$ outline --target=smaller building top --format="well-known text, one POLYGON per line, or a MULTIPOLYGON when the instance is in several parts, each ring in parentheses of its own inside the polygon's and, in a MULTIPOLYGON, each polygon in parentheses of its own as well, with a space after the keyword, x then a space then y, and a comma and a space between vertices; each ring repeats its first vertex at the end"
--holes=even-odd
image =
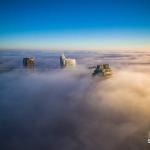
POLYGON ((94 77, 96 75, 108 76, 111 76, 112 75, 112 71, 110 67, 109 68, 109 64, 99 64, 101 65, 97 65, 93 73, 94 77))
POLYGON ((34 66, 34 58, 32 57, 26 57, 24 58, 23 59, 23 66, 28 67, 34 66))
POLYGON ((76 60, 71 58, 66 58, 64 54, 63 53, 60 57, 60 63, 61 67, 74 66, 76 66, 76 60))

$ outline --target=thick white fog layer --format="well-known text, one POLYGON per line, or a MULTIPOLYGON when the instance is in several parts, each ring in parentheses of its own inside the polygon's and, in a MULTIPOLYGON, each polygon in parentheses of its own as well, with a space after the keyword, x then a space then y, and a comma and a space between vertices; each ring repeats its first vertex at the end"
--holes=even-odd
POLYGON ((0 130, 0 149, 3 150, 83 150, 150 150, 150 144, 147 143, 148 135, 150 131, 150 53, 140 53, 134 52, 130 53, 120 52, 115 53, 89 52, 66 52, 67 56, 76 58, 78 65, 73 69, 60 69, 59 64, 59 58, 60 52, 26 52, 0 51, 0 58, 0 130), (95 65, 99 63, 109 63, 113 71, 113 76, 110 78, 92 77, 91 74, 93 70, 87 68, 95 65), (31 55, 35 57, 36 61, 36 65, 34 69, 28 69, 22 68, 22 58, 31 55))

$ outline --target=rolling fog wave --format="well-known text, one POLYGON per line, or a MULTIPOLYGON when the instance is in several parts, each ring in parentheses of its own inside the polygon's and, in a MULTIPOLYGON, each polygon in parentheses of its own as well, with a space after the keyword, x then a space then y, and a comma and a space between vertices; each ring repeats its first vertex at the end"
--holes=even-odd
MULTIPOLYGON (((117 53, 110 54, 96 53, 68 53, 69 56, 75 57, 78 61, 78 66, 74 69, 59 69, 40 72, 39 71, 25 70, 18 70, 15 68, 18 60, 20 60, 28 52, 21 54, 16 53, 15 59, 11 60, 11 54, 3 56, 1 54, 1 64, 6 67, 14 65, 14 69, 0 74, 0 142, 0 149, 23 150, 39 150, 43 149, 48 150, 101 150, 142 150, 140 149, 147 150, 150 148, 147 142, 148 134, 150 130, 150 108, 149 110, 150 102, 150 71, 148 63, 150 59, 147 54, 142 53, 142 56, 137 53, 117 53), (112 77, 107 79, 103 79, 91 77, 91 70, 87 69, 87 65, 94 65, 102 62, 107 62, 111 64, 114 73, 112 77), (6 59, 10 61, 5 62, 6 59)), ((54 64, 59 57, 59 53, 53 53, 53 61, 45 54, 41 53, 41 55, 33 53, 38 60, 42 60, 43 67, 47 63, 55 68, 59 68, 59 63, 54 64)))

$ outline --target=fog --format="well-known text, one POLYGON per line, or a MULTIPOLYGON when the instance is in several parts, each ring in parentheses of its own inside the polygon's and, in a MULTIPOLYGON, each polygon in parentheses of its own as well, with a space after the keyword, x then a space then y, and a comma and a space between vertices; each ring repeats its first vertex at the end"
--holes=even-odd
POLYGON ((38 70, 26 69, 20 69, 23 56, 29 55, 28 52, 14 54, 13 52, 9 53, 1 53, 0 60, 0 65, 1 69, 5 67, 11 68, 9 71, 1 70, 0 77, 0 150, 42 150, 40 149, 48 150, 128 150, 148 150, 150 146, 147 142, 148 136, 150 129, 150 67, 149 65, 150 57, 149 53, 138 53, 134 52, 130 53, 121 52, 115 53, 80 53, 82 52, 67 53, 68 56, 76 58, 78 63, 77 68, 67 69, 61 69, 58 67, 59 53, 31 53, 39 60, 38 64, 42 63, 43 65, 36 66, 38 70), (111 78, 93 77, 91 76, 92 70, 87 67, 104 62, 109 62, 113 70, 113 75, 111 78), (46 71, 40 70, 44 66, 46 71), (13 53, 15 56, 11 57, 13 53))

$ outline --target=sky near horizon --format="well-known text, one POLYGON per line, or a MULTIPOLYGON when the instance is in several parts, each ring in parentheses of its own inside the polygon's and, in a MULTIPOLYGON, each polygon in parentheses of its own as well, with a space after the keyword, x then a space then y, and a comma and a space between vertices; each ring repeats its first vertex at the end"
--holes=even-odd
POLYGON ((42 0, 0 0, 0 49, 32 49, 67 50, 144 50, 150 50, 150 0, 81 0, 42 0))

